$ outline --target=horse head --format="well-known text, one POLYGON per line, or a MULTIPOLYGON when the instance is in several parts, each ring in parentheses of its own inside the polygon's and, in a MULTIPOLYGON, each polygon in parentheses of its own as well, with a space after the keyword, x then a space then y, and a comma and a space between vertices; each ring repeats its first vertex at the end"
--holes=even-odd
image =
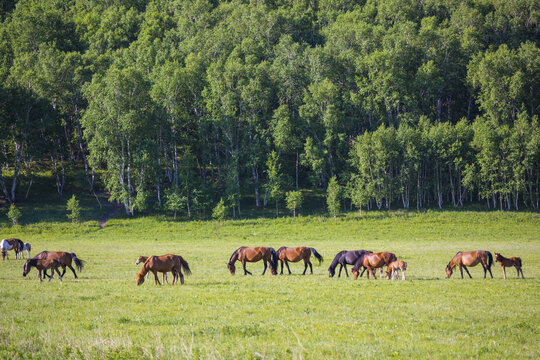
POLYGON ((452 268, 449 263, 446 267, 445 271, 446 275, 445 278, 450 278, 453 272, 452 268))
POLYGON ((329 268, 328 267, 329 277, 333 277, 335 274, 335 268, 331 266, 329 268))
POLYGON ((501 255, 498 253, 494 253, 495 257, 495 262, 500 262, 501 260, 501 255))
POLYGON ((236 269, 234 264, 229 262, 227 265, 228 270, 230 271, 231 275, 234 275, 236 269))
POLYGON ((137 273, 136 282, 137 286, 141 285, 145 280, 145 276, 140 273, 138 275, 137 273))
POLYGON ((26 277, 26 276, 30 271, 32 265, 32 259, 30 259, 26 261, 23 267, 23 276, 26 277))
POLYGON ((136 265, 137 265, 146 261, 147 259, 147 258, 143 256, 139 256, 135 264, 136 265))
POLYGON ((356 280, 358 278, 359 274, 359 268, 353 267, 351 271, 353 275, 354 280, 356 280))

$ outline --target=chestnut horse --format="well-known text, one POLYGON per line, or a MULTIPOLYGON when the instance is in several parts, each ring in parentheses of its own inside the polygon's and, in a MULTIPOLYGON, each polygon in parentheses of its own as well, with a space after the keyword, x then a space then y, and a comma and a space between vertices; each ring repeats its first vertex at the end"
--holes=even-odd
POLYGON ((335 274, 335 270, 338 265, 340 265, 340 268, 338 276, 339 278, 344 267, 347 278, 349 276, 346 265, 354 265, 358 259, 365 254, 373 253, 370 251, 365 250, 361 250, 347 251, 345 250, 338 253, 335 257, 328 269, 329 273, 329 277, 333 277, 335 274))
MULTIPOLYGON (((45 259, 56 260, 62 265, 63 269, 62 277, 64 276, 66 271, 66 267, 70 269, 73 273, 76 279, 78 278, 74 268, 71 266, 73 261, 79 272, 83 270, 84 265, 84 261, 78 258, 75 253, 61 252, 42 251, 32 259, 45 259)), ((52 278, 54 272, 51 271, 50 277, 47 272, 45 268, 44 275, 52 278)))
MULTIPOLYGON (((139 263, 143 263, 149 258, 145 256, 139 256, 135 264, 136 265, 141 264, 139 263)), ((165 283, 165 281, 168 285, 167 273, 165 271, 162 276, 163 278, 163 283, 165 283)), ((148 272, 146 275, 146 279, 148 278, 149 274, 148 272)))
POLYGON ((506 258, 500 254, 499 253, 495 253, 495 262, 499 262, 503 271, 504 279, 506 279, 506 273, 505 268, 508 267, 514 266, 516 268, 517 272, 517 277, 518 279, 521 271, 521 276, 523 280, 524 278, 522 270, 522 263, 521 258, 517 257, 514 257, 506 258))
POLYGON ((11 238, 9 239, 3 239, 0 243, 0 248, 2 259, 3 261, 7 258, 9 259, 7 251, 10 250, 14 250, 16 258, 17 259, 19 259, 21 255, 22 257, 23 246, 23 242, 20 240, 15 238, 11 238))
POLYGON ((319 260, 319 265, 323 262, 323 258, 314 248, 304 247, 282 247, 277 250, 277 256, 281 264, 281 276, 283 273, 283 268, 284 262, 287 267, 289 274, 291 274, 291 271, 289 267, 288 262, 299 262, 300 260, 304 260, 305 268, 303 274, 304 276, 309 264, 310 270, 313 275, 312 264, 310 258, 312 253, 319 260))
POLYGON ((480 263, 482 264, 484 271, 484 277, 485 279, 488 270, 492 279, 493 277, 491 267, 493 263, 493 259, 492 254, 488 251, 472 251, 470 252, 458 252, 447 265, 445 270, 446 274, 446 278, 450 278, 453 272, 453 269, 457 266, 459 266, 461 274, 463 280, 463 268, 465 269, 470 278, 472 278, 466 266, 475 266, 480 263))
POLYGON ((386 270, 386 275, 387 279, 393 278, 392 279, 392 280, 397 279, 398 275, 398 271, 400 270, 402 275, 402 280, 405 280, 405 274, 407 267, 407 263, 403 261, 399 260, 398 261, 394 261, 388 265, 387 272, 386 270))
POLYGON ((152 272, 154 275, 156 284, 161 285, 156 272, 163 272, 161 273, 172 272, 173 276, 172 286, 178 282, 178 277, 180 277, 180 281, 183 286, 184 282, 184 277, 181 270, 185 271, 187 276, 191 275, 191 271, 188 264, 180 255, 168 254, 167 255, 157 256, 151 256, 145 261, 139 274, 137 274, 136 281, 137 286, 145 282, 145 276, 148 272, 152 272))
POLYGON ((369 280, 369 273, 371 272, 374 278, 376 278, 375 269, 378 268, 380 269, 380 276, 382 279, 383 267, 388 266, 392 261, 397 261, 396 254, 389 252, 381 252, 375 253, 365 254, 358 259, 351 270, 355 280, 360 275, 360 278, 367 269, 368 273, 367 275, 369 280), (359 271, 361 266, 365 267, 361 274, 359 274, 359 271))
POLYGON ((232 275, 234 275, 236 269, 234 264, 237 260, 241 262, 243 266, 244 275, 250 274, 251 275, 253 274, 246 269, 246 262, 259 262, 262 258, 264 265, 264 269, 261 275, 264 275, 267 269, 267 263, 271 264, 270 265, 270 270, 272 275, 277 275, 277 269, 278 259, 276 251, 272 248, 268 247, 241 247, 236 250, 232 254, 228 263, 227 262, 227 267, 232 275))
MULTIPOLYGON (((47 258, 42 259, 36 258, 31 258, 33 259, 28 259, 24 265, 23 270, 23 276, 25 277, 30 271, 33 266, 38 270, 38 275, 41 283, 43 280, 42 275, 42 271, 44 271, 46 277, 46 269, 52 269, 51 272, 55 269, 59 276, 60 282, 62 282, 62 273, 61 275, 57 267, 62 267, 65 273, 65 268, 57 259, 47 258)), ((53 276, 49 276, 49 280, 50 282, 53 276)))

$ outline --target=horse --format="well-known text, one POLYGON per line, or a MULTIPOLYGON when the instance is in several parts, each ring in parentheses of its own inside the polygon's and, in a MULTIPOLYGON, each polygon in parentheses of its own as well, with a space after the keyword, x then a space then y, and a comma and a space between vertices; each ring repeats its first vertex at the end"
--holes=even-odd
MULTIPOLYGON (((24 242, 23 247, 22 251, 23 251, 26 250, 27 254, 27 258, 30 258, 31 244, 29 243, 25 243, 24 242)), ((24 259, 24 253, 22 252, 23 256, 24 259)))
POLYGON ((283 264, 285 263, 290 275, 291 273, 288 262, 299 262, 300 260, 304 260, 305 267, 304 271, 302 275, 305 275, 308 266, 309 264, 310 270, 313 275, 312 264, 310 259, 312 252, 319 262, 319 266, 323 262, 323 258, 314 248, 304 247, 298 247, 294 248, 290 247, 282 247, 277 250, 277 255, 278 259, 281 263, 281 275, 283 275, 283 264))
POLYGON ((179 255, 167 254, 168 255, 156 256, 150 256, 144 263, 141 270, 136 277, 136 282, 137 286, 141 285, 145 280, 145 276, 148 272, 152 272, 154 275, 156 284, 161 285, 157 276, 157 272, 165 273, 171 271, 173 274, 173 278, 172 285, 175 285, 178 281, 178 277, 180 277, 180 281, 183 286, 184 282, 184 277, 181 270, 185 271, 187 276, 191 275, 191 271, 187 262, 179 255))
POLYGON ((400 261, 394 261, 389 264, 386 272, 386 276, 389 281, 390 277, 393 279, 398 277, 398 270, 400 270, 402 275, 402 280, 405 280, 405 274, 407 267, 407 263, 403 261, 399 260, 400 261))
POLYGON ((14 250, 16 255, 16 259, 19 259, 21 255, 22 249, 22 244, 23 244, 21 240, 15 238, 11 238, 9 239, 3 239, 0 243, 0 249, 2 257, 2 260, 9 259, 7 251, 10 250, 14 250))
POLYGON ((363 254, 355 263, 351 272, 353 273, 354 279, 357 279, 359 275, 361 277, 366 270, 368 270, 368 280, 370 271, 375 279, 376 278, 375 269, 378 268, 380 269, 380 276, 382 279, 383 267, 388 266, 392 261, 397 261, 396 254, 389 252, 381 252, 377 253, 363 254), (359 273, 359 270, 362 265, 364 269, 360 275, 359 273))
MULTIPOLYGON (((136 265, 141 264, 139 263, 143 263, 149 258, 145 256, 139 256, 135 264, 136 265)), ((165 281, 168 285, 167 273, 165 271, 162 275, 163 279, 163 283, 165 283, 165 281)), ((147 279, 150 273, 147 273, 146 275, 146 279, 147 279)))
MULTIPOLYGON (((76 279, 78 278, 74 268, 71 266, 73 261, 79 272, 83 269, 85 261, 78 258, 75 253, 61 252, 42 251, 32 259, 49 259, 53 260, 56 259, 63 267, 63 272, 61 276, 63 277, 66 271, 66 267, 70 269, 73 273, 76 279)), ((52 278, 54 272, 51 272, 50 277, 47 273, 45 268, 44 275, 52 278)))
POLYGON ((521 276, 523 280, 524 278, 522 270, 522 263, 521 258, 517 257, 514 257, 506 258, 500 254, 499 253, 495 253, 495 262, 499 262, 503 271, 504 279, 506 279, 506 272, 505 268, 508 267, 514 266, 516 268, 517 272, 517 277, 518 279, 521 271, 521 276))
POLYGON ((272 275, 276 275, 277 271, 278 259, 276 251, 272 248, 268 247, 241 247, 233 252, 228 263, 227 262, 227 267, 232 275, 234 275, 236 269, 234 264, 237 260, 241 262, 243 266, 244 275, 250 274, 251 275, 253 274, 246 269, 246 262, 259 262, 262 258, 264 265, 264 269, 262 273, 263 276, 267 269, 267 261, 270 265, 270 270, 272 275))
MULTIPOLYGON (((62 265, 59 260, 51 258, 31 258, 33 259, 28 259, 24 265, 23 270, 23 276, 25 277, 30 271, 33 266, 38 270, 38 274, 40 282, 44 281, 43 280, 42 275, 42 271, 44 271, 46 277, 47 276, 46 271, 48 269, 52 269, 51 272, 55 269, 59 276, 60 282, 62 282, 62 273, 61 275, 57 267, 62 267, 65 273, 65 266, 62 265)), ((52 279, 52 275, 48 277, 50 282, 52 279)))
POLYGON ((491 267, 493 263, 493 259, 492 254, 488 251, 479 251, 463 252, 458 252, 447 265, 445 270, 446 278, 450 278, 453 272, 453 269, 457 266, 459 266, 461 274, 461 278, 463 279, 463 267, 471 279, 472 278, 466 266, 475 266, 480 263, 482 264, 484 271, 484 280, 488 270, 492 279, 493 277, 491 267))
POLYGON ((343 267, 348 278, 347 264, 352 265, 359 259, 362 255, 371 253, 373 252, 365 250, 361 250, 347 251, 345 250, 338 253, 335 257, 328 269, 329 273, 329 277, 333 277, 335 274, 335 270, 338 265, 341 265, 339 272, 338 277, 340 277, 343 267))

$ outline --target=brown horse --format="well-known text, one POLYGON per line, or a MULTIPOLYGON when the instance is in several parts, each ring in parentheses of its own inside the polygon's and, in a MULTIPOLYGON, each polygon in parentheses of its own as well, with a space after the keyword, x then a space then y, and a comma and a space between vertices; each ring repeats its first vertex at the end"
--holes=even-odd
MULTIPOLYGON (((74 268, 71 266, 73 261, 79 272, 83 270, 84 265, 84 261, 78 258, 75 253, 61 252, 43 251, 36 255, 33 259, 45 259, 56 260, 62 265, 63 269, 62 277, 64 276, 66 271, 66 267, 70 269, 73 273, 76 279, 78 278, 74 268)), ((54 272, 51 272, 50 277, 47 272, 45 268, 44 275, 52 278, 54 272)))
POLYGON ((500 254, 499 253, 495 253, 495 262, 499 262, 503 271, 504 279, 506 279, 506 272, 505 268, 514 266, 516 268, 517 272, 517 278, 519 278, 521 271, 521 276, 523 280, 524 278, 522 270, 522 263, 521 258, 517 257, 506 258, 500 254))
POLYGON ((491 267, 493 263, 493 259, 492 254, 488 251, 472 251, 470 252, 458 252, 452 259, 446 267, 446 278, 450 278, 453 272, 453 269, 457 266, 459 266, 461 274, 463 280, 463 268, 465 269, 470 278, 472 278, 466 266, 475 266, 480 263, 482 264, 484 271, 484 277, 485 279, 488 270, 492 279, 493 277, 491 267))
POLYGON ((310 258, 312 253, 319 260, 319 265, 323 262, 323 258, 314 248, 304 247, 282 247, 277 250, 277 255, 278 259, 281 263, 281 270, 280 274, 283 275, 283 268, 284 262, 287 267, 289 274, 291 274, 291 271, 289 267, 288 262, 299 262, 300 260, 304 260, 305 268, 303 274, 304 276, 309 264, 310 270, 313 275, 312 264, 310 258))
POLYGON ((376 278, 375 271, 376 268, 380 268, 380 277, 382 278, 383 271, 383 267, 388 265, 392 262, 397 260, 396 255, 390 252, 381 252, 377 253, 373 253, 365 254, 363 256, 359 257, 351 271, 353 274, 354 279, 357 279, 359 275, 361 277, 366 270, 368 270, 368 280, 370 271, 375 279, 376 278), (359 270, 362 265, 364 269, 360 275, 359 273, 359 270))
POLYGON ((9 238, 11 239, 3 239, 0 243, 0 248, 2 259, 2 260, 9 259, 7 251, 10 250, 14 250, 16 258, 17 259, 18 259, 22 256, 23 246, 24 246, 23 242, 19 239, 13 238, 9 238))
POLYGON ((272 275, 277 275, 277 266, 278 260, 276 251, 272 248, 268 247, 241 247, 236 250, 232 254, 228 263, 227 262, 227 267, 232 275, 234 275, 236 269, 234 264, 237 260, 242 263, 245 275, 249 274, 252 275, 252 273, 246 270, 246 262, 256 262, 263 260, 264 265, 264 269, 261 275, 264 275, 267 269, 267 263, 271 264, 270 265, 270 270, 272 275))
POLYGON ((387 279, 393 278, 392 279, 392 280, 397 279, 398 275, 398 271, 400 270, 402 275, 402 280, 405 280, 405 274, 407 267, 407 263, 403 261, 399 260, 398 261, 394 261, 388 265, 387 272, 386 270, 386 275, 387 279))
POLYGON ((191 275, 191 271, 187 262, 179 255, 167 254, 168 255, 156 256, 151 256, 145 261, 139 274, 137 274, 136 281, 137 286, 145 282, 145 276, 148 272, 152 272, 154 275, 156 284, 161 285, 156 272, 163 272, 161 273, 172 272, 173 276, 172 286, 178 282, 178 277, 180 277, 181 284, 184 284, 184 277, 182 273, 182 269, 186 272, 186 276, 191 275))
MULTIPOLYGON (((25 277, 30 271, 33 266, 38 270, 38 275, 41 283, 43 280, 42 275, 42 271, 44 271, 46 276, 46 269, 52 269, 51 272, 55 269, 59 276, 60 282, 62 282, 62 273, 61 275, 57 267, 62 267, 65 273, 65 268, 57 259, 47 258, 42 259, 36 258, 31 258, 33 259, 28 259, 24 265, 23 270, 23 276, 25 277)), ((50 282, 53 276, 49 276, 49 280, 50 282)))
MULTIPOLYGON (((138 264, 146 262, 146 260, 149 258, 145 256, 139 256, 135 264, 138 265, 138 264)), ((163 280, 163 284, 164 283, 170 284, 168 282, 167 276, 167 274, 165 271, 162 275, 163 280)), ((147 273, 146 278, 147 279, 149 275, 149 273, 147 273)))

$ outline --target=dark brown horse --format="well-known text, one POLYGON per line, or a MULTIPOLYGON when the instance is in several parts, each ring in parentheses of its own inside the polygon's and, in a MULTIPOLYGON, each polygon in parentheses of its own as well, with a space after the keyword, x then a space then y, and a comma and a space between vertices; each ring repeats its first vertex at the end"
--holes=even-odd
MULTIPOLYGON (((59 276, 60 282, 62 282, 62 273, 61 275, 57 267, 61 267, 65 270, 64 266, 56 259, 48 258, 41 259, 37 258, 31 258, 33 259, 28 259, 24 265, 23 270, 23 276, 25 277, 30 271, 33 266, 38 270, 38 275, 41 282, 43 281, 42 275, 42 271, 44 271, 46 276, 46 269, 52 269, 51 272, 55 269, 59 276)), ((53 276, 49 276, 49 280, 50 282, 53 276)))
MULTIPOLYGON (((84 261, 78 258, 75 253, 62 252, 42 251, 32 259, 45 259, 56 260, 62 265, 63 269, 62 277, 64 276, 66 271, 66 267, 70 269, 73 273, 76 279, 78 278, 74 268, 72 266, 73 261, 79 272, 83 269, 84 265, 84 261)), ((50 276, 48 275, 46 269, 43 275, 50 277, 54 276, 52 271, 50 276)))
POLYGON ((506 258, 500 254, 499 253, 495 253, 495 262, 499 262, 503 271, 504 279, 506 279, 506 272, 505 268, 508 267, 515 267, 517 271, 517 278, 519 278, 521 271, 521 277, 524 279, 522 268, 522 263, 521 258, 517 257, 514 257, 506 258))
MULTIPOLYGON (((139 256, 135 264, 138 265, 138 264, 146 262, 146 260, 149 258, 145 256, 139 256)), ((165 272, 164 271, 162 276, 163 280, 163 284, 164 283, 170 284, 168 282, 167 276, 167 273, 165 272)), ((149 273, 147 273, 146 278, 147 279, 149 275, 149 273)))
POLYGON ((367 269, 368 273, 367 275, 369 280, 369 273, 371 272, 374 278, 376 278, 375 271, 376 267, 380 269, 380 277, 382 278, 383 271, 383 267, 388 265, 397 259, 395 254, 390 252, 381 252, 375 253, 365 254, 359 258, 352 268, 351 272, 353 273, 354 279, 357 279, 360 274, 360 278, 367 269), (359 273, 360 267, 365 267, 361 274, 359 273))
POLYGON ((276 251, 272 248, 268 247, 241 247, 236 250, 232 254, 228 263, 227 262, 227 267, 232 275, 234 275, 236 269, 234 264, 237 260, 241 262, 243 266, 244 273, 245 275, 249 274, 252 275, 252 273, 246 270, 246 262, 256 262, 263 260, 264 265, 264 269, 261 275, 264 275, 267 269, 267 263, 271 264, 270 265, 270 270, 272 275, 277 275, 277 266, 278 260, 276 251))
POLYGON ((336 255, 328 269, 329 277, 334 277, 336 268, 340 264, 339 274, 338 272, 338 278, 340 277, 342 269, 344 269, 347 277, 348 277, 347 264, 354 265, 359 258, 365 254, 372 253, 371 251, 363 250, 359 250, 347 251, 345 250, 340 252, 336 255))
POLYGON ((7 251, 10 250, 14 250, 16 258, 17 259, 19 259, 22 255, 23 248, 24 246, 23 242, 19 239, 13 238, 9 238, 11 239, 3 239, 0 243, 0 250, 2 258, 2 260, 9 259, 7 251))
POLYGON ((459 266, 461 274, 463 280, 463 268, 465 269, 470 278, 472 278, 467 268, 469 266, 475 266, 480 263, 483 267, 484 271, 484 277, 485 279, 488 270, 492 279, 493 277, 491 267, 493 263, 493 259, 492 254, 488 251, 473 251, 469 252, 458 252, 447 265, 445 270, 446 278, 450 278, 453 272, 453 269, 457 266, 459 266))
POLYGON ((304 276, 309 264, 310 270, 313 275, 312 264, 310 258, 312 253, 319 260, 319 265, 323 262, 323 258, 314 248, 304 247, 282 247, 277 250, 277 256, 281 264, 281 270, 280 274, 283 275, 283 267, 284 262, 290 275, 291 271, 289 267, 288 262, 298 262, 304 259, 305 268, 303 274, 304 276))
POLYGON ((191 271, 188 264, 180 255, 168 254, 167 255, 157 256, 150 256, 144 263, 140 272, 135 279, 137 279, 136 284, 141 285, 145 280, 145 276, 148 272, 152 272, 154 275, 156 284, 161 285, 156 272, 163 272, 161 273, 172 272, 173 274, 173 278, 172 285, 177 284, 179 276, 181 284, 184 284, 184 277, 181 270, 185 271, 187 276, 191 275, 191 271))

